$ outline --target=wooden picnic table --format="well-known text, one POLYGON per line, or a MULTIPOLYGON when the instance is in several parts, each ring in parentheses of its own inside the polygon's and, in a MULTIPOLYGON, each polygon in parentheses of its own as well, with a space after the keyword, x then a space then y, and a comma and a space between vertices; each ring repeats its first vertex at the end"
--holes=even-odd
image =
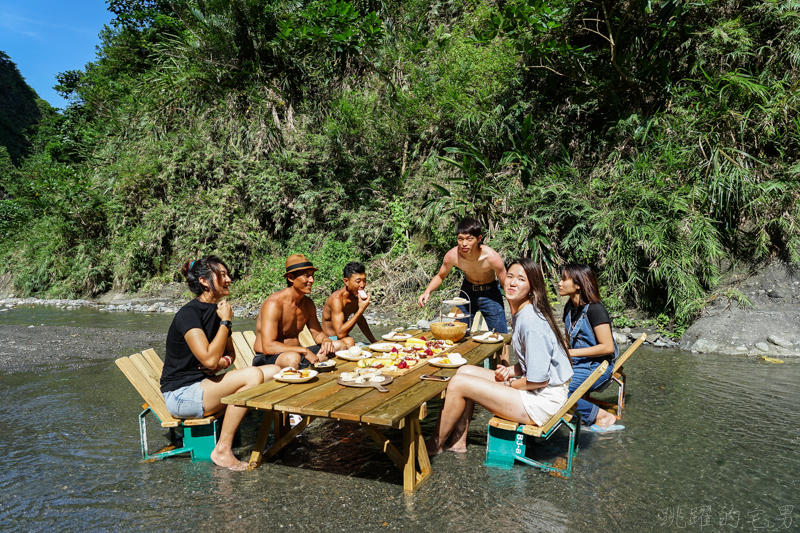
MULTIPOLYGON (((457 369, 441 369, 428 364, 423 358, 409 373, 394 378, 393 382, 385 386, 390 392, 382 393, 372 388, 358 388, 339 385, 336 380, 342 372, 351 371, 357 366, 357 362, 338 363, 336 371, 319 374, 308 383, 288 384, 272 380, 247 390, 230 395, 222 399, 223 403, 249 407, 265 412, 250 459, 251 468, 276 455, 316 418, 321 417, 357 423, 375 440, 394 463, 403 471, 404 491, 412 493, 432 472, 419 421, 427 416, 426 401, 443 394, 448 383, 419 379, 422 374, 453 376, 457 369), (381 431, 387 428, 402 429, 403 439, 402 452, 381 431), (302 421, 292 428, 288 422, 288 414, 297 414, 303 417, 302 421), (274 427, 274 443, 269 449, 264 450, 271 427, 274 427)), ((489 344, 466 339, 447 351, 460 353, 470 364, 477 365, 488 358, 498 360, 503 347, 511 341, 511 335, 507 333, 503 342, 489 344)), ((415 336, 425 335, 432 338, 429 332, 419 332, 415 336)))

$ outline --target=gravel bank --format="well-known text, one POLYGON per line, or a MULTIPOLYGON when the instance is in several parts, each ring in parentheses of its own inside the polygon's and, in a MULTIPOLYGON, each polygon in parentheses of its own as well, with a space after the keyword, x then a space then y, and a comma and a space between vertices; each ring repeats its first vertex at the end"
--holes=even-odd
POLYGON ((0 371, 5 372, 36 371, 48 371, 48 364, 55 361, 68 363, 69 368, 78 368, 99 360, 108 360, 138 352, 148 348, 153 348, 163 357, 165 338, 165 333, 155 333, 139 331, 129 331, 106 328, 0 325, 0 371))

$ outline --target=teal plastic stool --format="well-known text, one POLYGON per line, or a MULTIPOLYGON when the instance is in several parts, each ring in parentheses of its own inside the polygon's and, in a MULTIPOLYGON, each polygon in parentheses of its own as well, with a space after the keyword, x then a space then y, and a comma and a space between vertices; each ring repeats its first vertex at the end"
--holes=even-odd
POLYGON ((148 450, 146 420, 147 414, 151 413, 161 422, 156 413, 148 407, 139 416, 139 424, 142 455, 144 461, 165 459, 172 456, 189 453, 192 460, 211 461, 210 456, 216 445, 221 429, 221 418, 216 418, 204 425, 185 425, 185 421, 181 421, 179 428, 170 427, 170 441, 172 446, 176 446, 176 448, 151 454, 148 450), (177 429, 183 429, 182 440, 178 433, 177 429))
POLYGON ((580 414, 575 411, 575 418, 567 414, 559 419, 555 424, 543 426, 524 425, 497 417, 491 419, 488 426, 485 466, 510 470, 516 460, 549 472, 556 472, 568 478, 571 474, 574 459, 578 452, 578 443, 580 435, 580 414), (569 438, 566 468, 559 468, 553 463, 543 463, 526 457, 526 450, 528 446, 533 445, 533 437, 548 439, 562 426, 566 427, 569 431, 569 438))

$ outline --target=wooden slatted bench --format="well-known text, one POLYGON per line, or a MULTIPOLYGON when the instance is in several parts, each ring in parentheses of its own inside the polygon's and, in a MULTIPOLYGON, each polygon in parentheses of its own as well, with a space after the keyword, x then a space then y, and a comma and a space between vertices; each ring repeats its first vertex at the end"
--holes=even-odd
POLYGON ((521 424, 495 416, 489 421, 485 465, 510 470, 516 460, 548 471, 560 473, 568 478, 571 474, 574 458, 577 454, 581 423, 581 416, 576 410, 576 403, 602 375, 608 367, 608 362, 604 361, 569 397, 564 406, 543 426, 521 424), (558 468, 555 464, 541 463, 525 456, 529 437, 537 437, 548 439, 562 426, 569 430, 569 439, 566 468, 558 468), (574 416, 577 420, 572 422, 574 416))
POLYGON ((210 455, 216 445, 222 413, 211 415, 198 419, 181 419, 173 417, 168 411, 160 387, 160 379, 164 364, 153 349, 149 349, 139 353, 117 359, 116 364, 146 402, 143 406, 144 411, 139 415, 139 426, 142 456, 144 460, 163 459, 170 456, 187 453, 195 460, 211 461, 210 455), (170 437, 171 445, 151 455, 148 448, 146 425, 146 416, 150 413, 154 414, 162 427, 170 428, 170 437), (175 428, 183 428, 182 446, 178 446, 180 440, 175 428))
MULTIPOLYGON (((236 332, 232 333, 232 340, 236 356, 233 364, 236 369, 244 368, 252 365, 252 361, 255 356, 254 346, 256 338, 255 331, 246 331, 244 332, 236 332)), ((315 344, 310 332, 306 326, 299 336, 299 340, 302 346, 307 347, 315 344)))
POLYGON ((646 333, 643 333, 617 360, 614 367, 611 378, 601 387, 584 395, 584 399, 598 405, 603 408, 613 410, 617 419, 621 418, 624 407, 625 397, 626 376, 623 370, 623 365, 638 348, 640 347, 647 337, 646 333), (598 393, 604 391, 612 382, 618 384, 618 404, 614 404, 598 400, 591 397, 591 393, 598 393))

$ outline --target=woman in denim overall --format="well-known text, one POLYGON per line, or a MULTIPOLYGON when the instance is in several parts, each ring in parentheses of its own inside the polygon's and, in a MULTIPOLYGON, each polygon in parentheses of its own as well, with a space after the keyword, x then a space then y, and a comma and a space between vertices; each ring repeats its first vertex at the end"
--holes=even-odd
MULTIPOLYGON (((572 360, 574 373, 569 389, 571 395, 604 360, 609 362, 609 368, 588 391, 592 391, 603 387, 612 376, 614 363, 619 353, 618 347, 612 336, 610 322, 608 315, 600 300, 596 278, 591 268, 586 265, 571 264, 562 269, 562 278, 558 285, 560 295, 569 297, 564 316, 567 338, 570 348, 569 353, 572 360), (587 314, 593 305, 594 312, 603 316, 604 322, 596 323, 593 327, 587 314), (573 310, 582 307, 577 319, 573 320, 573 310)), ((624 429, 621 425, 614 424, 616 417, 588 401, 581 399, 576 403, 583 422, 589 426, 591 431, 603 432, 624 429)))

